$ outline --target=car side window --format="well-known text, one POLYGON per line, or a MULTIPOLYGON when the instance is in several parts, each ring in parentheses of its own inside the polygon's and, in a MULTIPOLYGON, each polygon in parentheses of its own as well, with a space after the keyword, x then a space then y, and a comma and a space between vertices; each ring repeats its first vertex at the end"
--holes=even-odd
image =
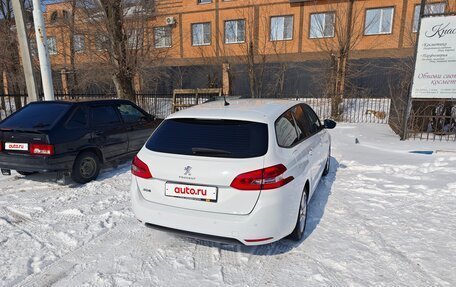
POLYGON ((279 146, 284 147, 290 147, 299 141, 299 138, 293 117, 290 110, 284 114, 275 122, 275 126, 277 139, 279 146))
POLYGON ((125 123, 133 123, 138 122, 144 119, 145 119, 145 114, 138 109, 132 105, 128 104, 122 104, 118 106, 117 107, 117 108, 122 118, 125 123))
POLYGON ((69 129, 74 129, 83 128, 87 127, 88 121, 88 113, 87 109, 83 108, 77 108, 77 110, 73 113, 66 126, 69 129))
POLYGON ((100 126, 111 125, 120 124, 121 122, 118 114, 114 108, 115 107, 109 106, 111 105, 108 105, 104 106, 96 106, 92 107, 92 122, 94 126, 100 126))
POLYGON ((297 127, 297 129, 301 139, 309 137, 311 134, 311 124, 308 117, 307 117, 303 108, 302 105, 297 105, 293 110, 293 115, 295 119, 297 127))
POLYGON ((318 117, 311 107, 307 105, 303 105, 305 110, 305 112, 310 122, 310 128, 311 134, 315 134, 322 130, 322 126, 320 121, 318 117))

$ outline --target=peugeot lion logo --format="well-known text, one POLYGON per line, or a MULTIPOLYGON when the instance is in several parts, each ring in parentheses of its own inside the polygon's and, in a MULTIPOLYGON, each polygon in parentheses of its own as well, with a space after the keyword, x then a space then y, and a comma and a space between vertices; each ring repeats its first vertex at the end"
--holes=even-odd
POLYGON ((185 176, 191 176, 191 172, 192 168, 191 166, 186 166, 184 169, 185 172, 184 173, 185 176))

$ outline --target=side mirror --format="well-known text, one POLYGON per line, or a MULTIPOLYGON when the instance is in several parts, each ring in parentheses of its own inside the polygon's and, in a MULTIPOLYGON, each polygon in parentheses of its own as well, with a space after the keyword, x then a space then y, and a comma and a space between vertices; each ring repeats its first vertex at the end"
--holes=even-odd
POLYGON ((143 116, 138 120, 140 121, 147 122, 151 122, 155 120, 155 116, 154 116, 150 114, 147 114, 143 116))
POLYGON ((155 115, 149 114, 148 114, 147 118, 148 116, 148 120, 153 121, 156 119, 155 115))
POLYGON ((335 121, 329 119, 325 119, 324 122, 324 127, 327 129, 334 129, 336 126, 337 125, 335 121))

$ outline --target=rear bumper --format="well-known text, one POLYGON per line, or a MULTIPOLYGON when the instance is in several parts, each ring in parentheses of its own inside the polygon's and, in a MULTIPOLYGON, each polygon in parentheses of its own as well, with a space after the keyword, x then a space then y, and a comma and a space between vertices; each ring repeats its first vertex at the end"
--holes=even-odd
POLYGON ((224 241, 239 242, 245 245, 258 245, 271 243, 280 239, 290 234, 295 226, 297 219, 299 205, 299 201, 292 196, 288 196, 285 194, 291 195, 293 191, 286 191, 282 190, 262 192, 256 206, 250 214, 246 215, 240 215, 224 214, 193 210, 165 205, 152 202, 145 200, 139 191, 135 176, 132 176, 131 192, 132 202, 132 208, 138 220, 142 221, 147 225, 153 225, 186 232, 189 237, 205 238, 211 240, 211 238, 221 238, 224 240, 219 240, 215 239, 214 241, 224 241), (209 237, 202 237, 198 235, 209 235, 209 237), (266 240, 254 241, 260 239, 265 239, 270 238, 266 240), (199 236, 192 236, 195 234, 199 236))
POLYGON ((5 169, 16 170, 28 172, 43 172, 64 171, 68 171, 72 169, 73 163, 77 155, 66 155, 44 156, 33 156, 26 154, 16 154, 0 153, 0 168, 5 169))

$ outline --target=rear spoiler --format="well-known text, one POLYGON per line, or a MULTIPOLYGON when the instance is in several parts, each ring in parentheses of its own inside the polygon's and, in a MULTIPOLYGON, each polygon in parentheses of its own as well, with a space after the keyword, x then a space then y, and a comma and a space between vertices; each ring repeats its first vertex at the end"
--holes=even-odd
POLYGON ((41 134, 46 134, 46 133, 48 130, 29 129, 22 128, 0 128, 0 132, 25 132, 41 134))

